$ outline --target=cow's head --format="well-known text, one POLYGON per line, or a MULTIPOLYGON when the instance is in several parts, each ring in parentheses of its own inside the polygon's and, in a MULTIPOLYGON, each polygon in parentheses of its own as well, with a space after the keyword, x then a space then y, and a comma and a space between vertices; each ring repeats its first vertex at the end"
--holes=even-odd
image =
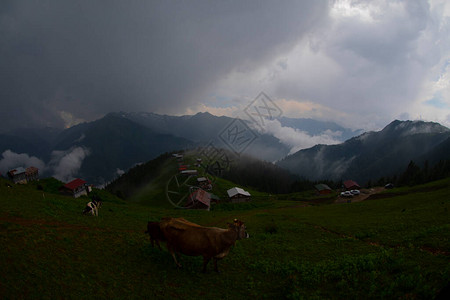
POLYGON ((238 234, 237 239, 240 239, 249 238, 249 234, 247 233, 245 224, 241 221, 237 219, 234 219, 234 221, 232 224, 228 223, 228 227, 231 229, 235 230, 237 233, 238 234))

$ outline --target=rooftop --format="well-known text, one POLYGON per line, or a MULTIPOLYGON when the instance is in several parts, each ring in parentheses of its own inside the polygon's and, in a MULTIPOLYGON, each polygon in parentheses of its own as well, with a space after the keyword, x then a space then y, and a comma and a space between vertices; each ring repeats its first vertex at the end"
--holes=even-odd
POLYGON ((86 184, 86 181, 83 180, 79 178, 73 180, 63 186, 71 190, 73 190, 82 185, 86 184))
POLYGON ((241 188, 237 187, 234 187, 228 190, 227 191, 229 197, 232 197, 239 194, 242 195, 250 197, 251 195, 250 193, 246 191, 241 188))

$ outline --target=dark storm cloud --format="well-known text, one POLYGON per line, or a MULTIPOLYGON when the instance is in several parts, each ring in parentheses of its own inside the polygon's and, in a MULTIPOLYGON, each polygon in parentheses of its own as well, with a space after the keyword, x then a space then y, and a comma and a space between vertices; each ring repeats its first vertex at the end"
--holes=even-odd
POLYGON ((0 95, 2 128, 12 127, 19 122, 24 125, 62 125, 61 112, 74 118, 90 120, 111 111, 152 111, 168 113, 181 113, 196 100, 202 90, 234 69, 251 69, 264 61, 292 48, 307 30, 322 20, 328 14, 328 1, 312 1, 290 2, 192 1, 3 1, 0 7, 0 58, 1 62, 0 79, 0 95))

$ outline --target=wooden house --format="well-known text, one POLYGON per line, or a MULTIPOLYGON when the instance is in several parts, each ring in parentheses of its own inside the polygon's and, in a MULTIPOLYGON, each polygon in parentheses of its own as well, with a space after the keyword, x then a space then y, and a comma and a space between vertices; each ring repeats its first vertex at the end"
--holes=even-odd
POLYGON ((220 203, 221 200, 220 197, 214 194, 210 193, 211 200, 211 204, 216 204, 220 203))
POLYGON ((205 190, 211 190, 212 188, 212 184, 210 180, 208 178, 204 177, 200 177, 198 178, 197 179, 197 183, 199 187, 205 190))
POLYGON ((192 189, 187 201, 186 207, 188 208, 195 209, 203 209, 210 210, 211 200, 211 195, 207 192, 205 190, 198 188, 200 189, 192 189))
POLYGON ((39 169, 35 167, 31 166, 31 167, 26 168, 25 173, 27 182, 34 181, 40 180, 39 179, 39 169))
POLYGON ((182 162, 184 157, 182 154, 173 154, 172 156, 176 158, 178 162, 182 162))
POLYGON ((183 175, 189 175, 196 176, 198 175, 198 171, 194 169, 190 169, 192 170, 184 170, 180 172, 183 175))
POLYGON ((251 197, 251 194, 248 192, 238 187, 234 187, 228 190, 227 189, 228 198, 229 196, 229 201, 233 203, 244 202, 250 201, 251 197))
POLYGON ((346 190, 359 190, 361 188, 358 184, 358 183, 352 180, 348 180, 343 182, 343 188, 346 190))
POLYGON ((19 167, 8 171, 8 175, 9 179, 13 181, 16 184, 26 184, 27 182, 26 175, 26 171, 23 167, 19 167))
POLYGON ((196 161, 196 166, 199 167, 200 167, 202 163, 202 159, 201 158, 197 158, 196 161))
POLYGON ((327 185, 325 184, 319 184, 315 185, 315 188, 317 192, 321 195, 328 194, 332 193, 332 189, 327 185))
POLYGON ((73 196, 75 198, 77 198, 83 195, 87 195, 88 193, 86 182, 86 181, 83 180, 78 178, 74 180, 73 180, 68 183, 64 185, 59 189, 60 193, 73 196))
POLYGON ((39 172, 38 168, 32 166, 25 169, 23 167, 19 167, 8 171, 8 175, 9 179, 13 181, 14 183, 25 184, 32 181, 39 180, 39 172))

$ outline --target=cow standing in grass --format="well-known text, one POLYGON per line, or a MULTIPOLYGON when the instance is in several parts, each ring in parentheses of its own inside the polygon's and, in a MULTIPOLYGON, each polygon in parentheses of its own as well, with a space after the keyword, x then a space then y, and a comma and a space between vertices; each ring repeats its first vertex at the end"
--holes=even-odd
POLYGON ((92 201, 87 203, 85 209, 83 210, 83 214, 90 214, 94 216, 98 216, 98 210, 101 206, 102 205, 102 201, 100 199, 94 198, 92 201))
POLYGON ((176 258, 176 253, 180 253, 191 256, 203 256, 203 272, 206 272, 207 265, 212 258, 214 261, 214 268, 216 272, 219 272, 217 265, 217 261, 227 256, 230 251, 231 247, 235 244, 236 240, 244 239, 249 237, 243 222, 235 219, 233 223, 229 223, 227 229, 212 227, 204 227, 181 218, 164 218, 160 223, 160 227, 166 239, 168 250, 172 255, 176 265, 181 267, 176 258))

